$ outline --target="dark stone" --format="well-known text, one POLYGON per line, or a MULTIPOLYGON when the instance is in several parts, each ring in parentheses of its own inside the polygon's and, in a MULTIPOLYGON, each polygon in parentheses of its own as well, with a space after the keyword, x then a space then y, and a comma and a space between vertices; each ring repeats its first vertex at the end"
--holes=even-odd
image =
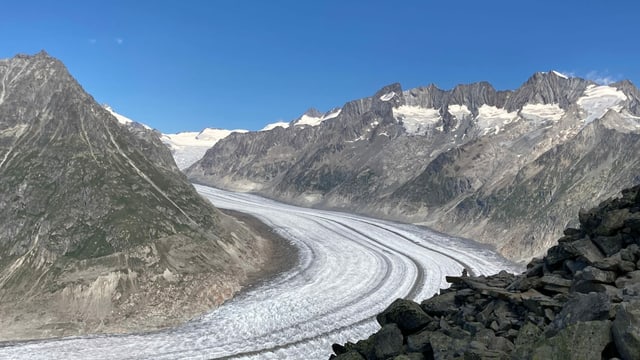
POLYGON ((348 352, 346 348, 340 344, 335 343, 332 345, 332 349, 333 351, 336 355, 340 355, 348 352))
POLYGON ((566 228, 563 232, 564 235, 570 237, 574 237, 579 238, 584 236, 585 235, 584 231, 580 229, 570 228, 566 228))
POLYGON ((403 337, 402 333, 396 324, 391 323, 383 326, 381 330, 374 335, 374 352, 376 359, 386 359, 401 354, 403 350, 403 337))
POLYGON ((434 332, 425 330, 420 332, 416 334, 410 335, 407 338, 407 347, 408 351, 413 352, 419 352, 423 353, 427 352, 432 351, 431 342, 431 336, 434 332))
POLYGON ((636 270, 628 273, 624 276, 618 277, 615 281, 615 283, 616 287, 621 289, 629 287, 631 285, 636 284, 640 284, 640 270, 636 270))
POLYGON ((574 280, 585 280, 597 282, 602 283, 614 283, 617 276, 615 272, 602 270, 591 266, 589 266, 576 273, 574 280))
POLYGON ((601 261, 604 257, 602 253, 594 243, 588 239, 582 239, 571 243, 563 244, 567 251, 571 253, 579 259, 591 264, 598 261, 601 261))
POLYGON ((418 304, 412 301, 403 299, 396 299, 389 307, 376 317, 378 322, 382 326, 391 323, 396 323, 403 333, 411 333, 424 327, 430 322, 435 320, 431 316, 427 315, 418 304))
POLYGON ((613 338, 619 353, 624 360, 638 359, 640 355, 640 301, 635 301, 627 304, 623 304, 619 307, 614 321, 612 327, 613 338))
POLYGON ((605 256, 611 256, 617 253, 621 250, 623 246, 623 242, 622 235, 618 234, 611 236, 596 236, 592 241, 605 256))
POLYGON ((588 264, 583 261, 575 260, 568 260, 564 262, 564 267, 569 273, 574 274, 579 271, 585 268, 588 264))
POLYGON ((361 354, 356 351, 349 351, 349 352, 342 354, 339 355, 332 358, 334 360, 365 360, 365 358, 361 354))
POLYGON ((551 331, 558 331, 570 325, 580 322, 598 320, 608 320, 611 307, 608 296, 604 293, 590 293, 586 294, 578 293, 574 293, 568 301, 564 305, 552 323, 552 327, 551 331))
MULTIPOLYGON (((456 304, 456 300, 457 292, 451 292, 436 296, 431 298, 423 301, 420 306, 425 313, 432 316, 442 316, 450 314, 458 311, 456 304)), ((458 301, 459 304, 464 301, 458 301)))
POLYGON ((630 214, 628 209, 620 209, 606 212, 603 216, 601 222, 594 232, 597 235, 610 236, 615 234, 621 230, 624 226, 624 221, 628 218, 630 214))
POLYGON ((578 322, 567 327, 558 332, 556 335, 549 338, 543 338, 540 342, 536 343, 531 354, 525 358, 542 359, 585 360, 601 360, 601 355, 607 346, 611 341, 611 321, 606 320, 604 321, 596 321, 578 322))

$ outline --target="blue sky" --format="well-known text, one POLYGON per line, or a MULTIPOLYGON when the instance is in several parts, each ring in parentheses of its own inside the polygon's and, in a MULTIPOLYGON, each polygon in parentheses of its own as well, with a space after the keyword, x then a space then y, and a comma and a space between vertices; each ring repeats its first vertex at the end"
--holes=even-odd
POLYGON ((425 1, 281 1, 277 0, 179 1, 50 1, 33 0, 4 2, 0 16, 0 58, 7 58, 19 53, 35 53, 42 49, 63 61, 86 90, 102 103, 108 103, 119 113, 165 132, 194 131, 205 127, 259 129, 268 123, 297 118, 310 106, 325 111, 351 100, 371 95, 385 84, 400 82, 405 89, 434 83, 447 90, 457 84, 487 80, 500 90, 516 88, 535 72, 553 69, 602 81, 629 79, 637 85, 640 81, 640 49, 638 45, 640 5, 635 1, 425 1))

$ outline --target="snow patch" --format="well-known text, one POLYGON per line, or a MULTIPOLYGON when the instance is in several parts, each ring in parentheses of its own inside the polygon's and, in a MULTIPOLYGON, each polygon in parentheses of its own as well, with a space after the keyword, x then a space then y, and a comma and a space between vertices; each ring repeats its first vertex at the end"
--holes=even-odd
POLYGON ((393 114, 396 119, 402 122, 404 127, 408 134, 415 135, 423 135, 437 123, 441 120, 439 110, 431 108, 425 108, 417 106, 402 105, 402 106, 393 109, 393 114))
MULTIPOLYGON (((106 104, 102 106, 115 117, 119 123, 125 125, 129 125, 136 122, 127 117, 124 116, 114 111, 110 106, 106 104)), ((139 123, 140 124, 147 129, 151 130, 153 129, 145 124, 139 123)))
POLYGON ((477 126, 484 131, 485 135, 486 134, 494 129, 496 134, 499 131, 500 127, 509 124, 518 118, 517 112, 508 112, 507 110, 484 104, 478 110, 478 115, 476 118, 477 126))
POLYGON ((335 118, 340 114, 342 109, 338 109, 328 114, 323 117, 323 121, 335 118))
POLYGON ((385 94, 380 97, 380 100, 383 101, 388 101, 394 98, 396 94, 394 91, 392 91, 390 92, 385 94))
POLYGON ((466 116, 471 115, 471 112, 466 105, 457 105, 453 104, 448 106, 448 112, 452 115, 457 119, 459 120, 465 117, 466 116))
POLYGON ((552 73, 559 77, 566 79, 570 78, 566 75, 557 71, 553 70, 552 69, 552 73))
POLYGON ((609 110, 613 110, 619 113, 622 109, 621 102, 627 100, 626 95, 621 91, 613 87, 604 85, 600 86, 593 85, 589 85, 586 89, 583 96, 577 100, 577 103, 584 112, 585 117, 582 120, 585 125, 590 123, 595 120, 601 118, 609 110))
POLYGON ((248 132, 245 130, 230 130, 206 128, 199 132, 183 132, 175 134, 163 134, 161 139, 171 150, 175 161, 179 169, 183 170, 187 168, 197 161, 201 159, 209 148, 213 147, 217 142, 235 132, 242 133, 248 132))
POLYGON ((283 122, 278 122, 269 124, 267 125, 259 131, 267 131, 275 129, 276 127, 280 127, 285 128, 285 129, 289 127, 289 123, 287 122, 285 122, 281 121, 283 122))
POLYGON ((316 126, 327 120, 337 117, 341 113, 341 109, 332 112, 328 114, 321 117, 314 117, 304 114, 299 120, 294 123, 295 126, 302 126, 306 125, 311 126, 316 126))
POLYGON ((561 119, 565 114, 564 110, 560 108, 558 104, 527 104, 520 110, 520 116, 527 120, 532 121, 538 123, 547 120, 557 121, 561 119))

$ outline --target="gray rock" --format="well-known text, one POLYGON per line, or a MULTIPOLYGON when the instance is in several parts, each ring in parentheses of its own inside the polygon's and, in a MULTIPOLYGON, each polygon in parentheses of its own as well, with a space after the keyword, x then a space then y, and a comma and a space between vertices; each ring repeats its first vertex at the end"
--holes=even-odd
POLYGON ((541 340, 540 342, 536 343, 532 350, 532 359, 549 360, 600 360, 605 347, 612 341, 611 336, 611 321, 608 320, 604 321, 599 321, 577 322, 563 329, 553 337, 541 340))
POLYGON ((396 299, 389 307, 376 317, 378 322, 382 326, 391 323, 395 323, 405 333, 415 331, 425 326, 434 319, 432 317, 426 314, 418 304, 412 301, 403 299, 396 299))
POLYGON ((617 275, 614 271, 605 271, 591 266, 587 266, 583 270, 576 272, 574 279, 577 280, 585 280, 603 283, 615 283, 617 275))
POLYGON ((590 293, 586 294, 578 293, 573 293, 568 302, 564 304, 561 311, 557 315, 552 323, 553 332, 559 331, 569 326, 578 322, 583 322, 597 320, 608 320, 611 308, 608 296, 604 293, 590 293))
POLYGON ((629 303, 624 303, 619 307, 614 322, 613 320, 612 330, 613 338, 617 349, 623 359, 626 360, 638 359, 640 352, 640 301, 636 300, 629 303))
POLYGON ((338 360, 364 360, 366 359, 362 355, 355 351, 350 351, 345 353, 344 353, 334 357, 331 359, 338 360))
POLYGON ((382 327, 382 329, 375 334, 374 339, 373 349, 376 359, 385 359, 396 356, 402 353, 403 349, 403 336, 400 330, 396 324, 387 324, 382 327))

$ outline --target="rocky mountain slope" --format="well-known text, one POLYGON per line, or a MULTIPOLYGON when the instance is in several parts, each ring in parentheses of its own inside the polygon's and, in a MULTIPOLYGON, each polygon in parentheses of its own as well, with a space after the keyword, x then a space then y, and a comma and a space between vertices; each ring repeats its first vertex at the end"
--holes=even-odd
POLYGON ((531 262, 523 274, 515 275, 504 272, 488 277, 447 277, 452 287, 441 290, 440 294, 418 304, 409 300, 397 299, 377 319, 382 328, 368 339, 342 345, 335 343, 331 360, 359 359, 524 359, 612 359, 635 360, 640 356, 640 186, 622 191, 622 197, 603 202, 596 208, 579 214, 579 228, 567 228, 557 244, 549 249, 545 257, 531 262))
POLYGON ((640 135, 640 91, 628 81, 605 86, 551 71, 535 74, 517 90, 499 92, 486 82, 457 86, 449 91, 432 86, 403 91, 398 83, 384 87, 371 97, 350 102, 325 114, 310 112, 286 127, 277 127, 268 131, 234 134, 220 141, 186 172, 191 180, 227 189, 249 191, 301 205, 355 211, 371 215, 424 224, 441 231, 493 244, 501 253, 514 260, 524 262, 541 253, 555 242, 554 235, 568 224, 581 207, 588 207, 616 193, 619 188, 640 183, 640 164, 637 158, 640 135))
POLYGON ((20 55, 0 62, 0 340, 55 336, 107 331, 112 332, 147 329, 171 325, 201 313, 220 303, 237 291, 249 273, 258 269, 269 245, 240 223, 222 214, 197 194, 192 186, 178 170, 169 151, 158 139, 159 135, 140 125, 124 126, 107 110, 95 102, 71 76, 61 62, 42 52, 34 56, 20 55))

